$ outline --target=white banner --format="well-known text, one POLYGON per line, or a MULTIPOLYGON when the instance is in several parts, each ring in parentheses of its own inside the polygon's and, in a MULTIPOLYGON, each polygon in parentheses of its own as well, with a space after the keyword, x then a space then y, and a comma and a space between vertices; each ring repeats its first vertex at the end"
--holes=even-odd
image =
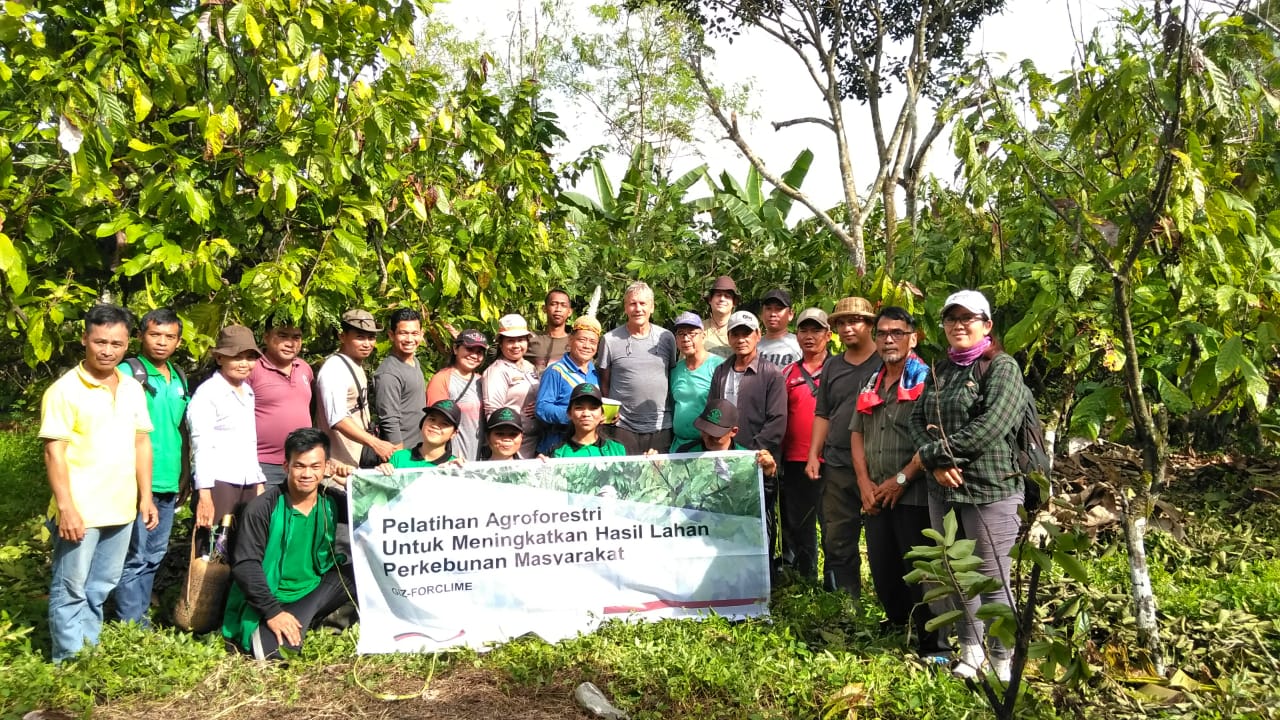
POLYGON ((768 614, 769 574, 760 473, 750 451, 659 456, 522 461, 396 471, 391 477, 364 470, 349 483, 353 560, 360 607, 359 653, 428 651, 464 645, 479 649, 532 631, 551 642, 591 630, 609 618, 696 617, 713 611, 728 618, 768 614))

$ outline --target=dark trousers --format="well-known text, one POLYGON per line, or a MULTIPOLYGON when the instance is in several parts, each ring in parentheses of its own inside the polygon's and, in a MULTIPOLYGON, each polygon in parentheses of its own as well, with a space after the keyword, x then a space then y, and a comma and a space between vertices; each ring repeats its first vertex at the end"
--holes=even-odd
POLYGON ((266 479, 268 486, 281 485, 285 484, 287 476, 284 466, 280 464, 264 463, 260 462, 259 465, 266 479))
POLYGON ((673 432, 670 428, 648 433, 635 433, 618 425, 608 426, 609 435, 624 446, 628 455, 642 455, 650 449, 654 449, 659 453, 669 453, 673 439, 673 432))
POLYGON ((828 464, 823 465, 822 473, 823 483, 821 513, 823 524, 823 544, 826 574, 834 587, 849 592, 855 599, 861 595, 861 560, 859 551, 862 523, 861 502, 860 493, 853 468, 828 464))
MULTIPOLYGON (((355 586, 352 578, 333 568, 322 577, 319 587, 299 600, 284 605, 283 610, 293 615, 301 626, 300 641, 296 646, 285 644, 285 648, 295 652, 300 651, 307 631, 311 626, 331 613, 349 600, 354 601, 355 586)), ((255 659, 280 659, 280 645, 275 634, 268 626, 264 618, 252 636, 252 647, 248 649, 255 659)))
POLYGON ((817 579, 818 543, 817 527, 820 520, 819 511, 824 481, 811 479, 805 474, 805 461, 789 461, 783 463, 780 493, 780 506, 782 521, 782 556, 803 576, 811 580, 817 579))
POLYGON ((923 603, 924 587, 919 584, 907 584, 902 577, 913 569, 903 556, 915 545, 933 544, 920 534, 931 525, 928 506, 905 505, 900 503, 894 508, 881 510, 878 514, 868 516, 865 521, 868 558, 875 591, 889 621, 897 626, 913 622, 918 651, 925 655, 950 649, 939 643, 938 631, 927 632, 924 625, 934 617, 928 605, 923 603))

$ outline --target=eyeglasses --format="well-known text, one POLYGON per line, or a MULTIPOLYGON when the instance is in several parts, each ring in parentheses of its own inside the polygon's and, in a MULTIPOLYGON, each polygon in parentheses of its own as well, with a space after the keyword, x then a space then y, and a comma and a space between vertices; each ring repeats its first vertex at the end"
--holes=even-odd
POLYGON ((676 338, 692 337, 702 332, 700 329, 694 328, 689 328, 685 329, 679 329, 674 334, 676 338))
POLYGON ((985 315, 969 315, 967 316, 957 316, 945 317, 942 323, 944 327, 954 327, 958 325, 970 325, 976 322, 986 320, 985 315))
POLYGON ((877 330, 874 336, 878 339, 891 339, 897 342, 899 342, 914 334, 914 332, 905 330, 895 329, 891 330, 877 330))

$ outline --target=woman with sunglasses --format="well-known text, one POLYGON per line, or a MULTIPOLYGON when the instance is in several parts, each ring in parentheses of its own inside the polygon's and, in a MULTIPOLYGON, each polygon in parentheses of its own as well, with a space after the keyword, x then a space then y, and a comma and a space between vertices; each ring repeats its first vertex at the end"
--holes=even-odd
MULTIPOLYGON (((959 677, 972 678, 988 666, 1002 681, 1009 679, 1011 650, 997 639, 986 637, 985 624, 975 616, 981 604, 1002 603, 1015 607, 1010 587, 1010 553, 1020 528, 1018 509, 1024 499, 1023 482, 1016 460, 1016 436, 1028 398, 1018 364, 992 336, 991 310, 987 299, 975 290, 962 290, 947 297, 942 310, 942 326, 949 346, 946 359, 936 364, 912 415, 911 433, 918 450, 911 464, 925 470, 931 480, 929 502, 931 525, 941 533, 945 514, 954 512, 963 537, 976 542, 975 552, 983 561, 978 571, 1001 582, 1002 586, 963 602, 965 616, 959 623, 960 655, 952 672, 959 677)), ((936 614, 953 608, 934 606, 936 614)))

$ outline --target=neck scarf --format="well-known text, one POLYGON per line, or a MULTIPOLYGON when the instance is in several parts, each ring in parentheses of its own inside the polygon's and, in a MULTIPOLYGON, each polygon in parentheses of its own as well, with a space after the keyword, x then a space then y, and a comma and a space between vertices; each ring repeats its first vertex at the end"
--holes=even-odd
MULTIPOLYGON (((913 352, 908 355, 898 385, 897 396, 898 402, 909 402, 919 398, 924 388, 924 382, 929 371, 928 366, 913 352)), ((887 371, 883 366, 865 385, 856 400, 856 409, 858 413, 871 414, 874 408, 885 403, 877 391, 887 371)))
POLYGON ((990 336, 985 336, 980 342, 967 350, 960 351, 949 347, 947 351, 948 357, 951 362, 962 367, 967 367, 971 365, 980 358, 985 351, 991 346, 992 342, 990 336))

